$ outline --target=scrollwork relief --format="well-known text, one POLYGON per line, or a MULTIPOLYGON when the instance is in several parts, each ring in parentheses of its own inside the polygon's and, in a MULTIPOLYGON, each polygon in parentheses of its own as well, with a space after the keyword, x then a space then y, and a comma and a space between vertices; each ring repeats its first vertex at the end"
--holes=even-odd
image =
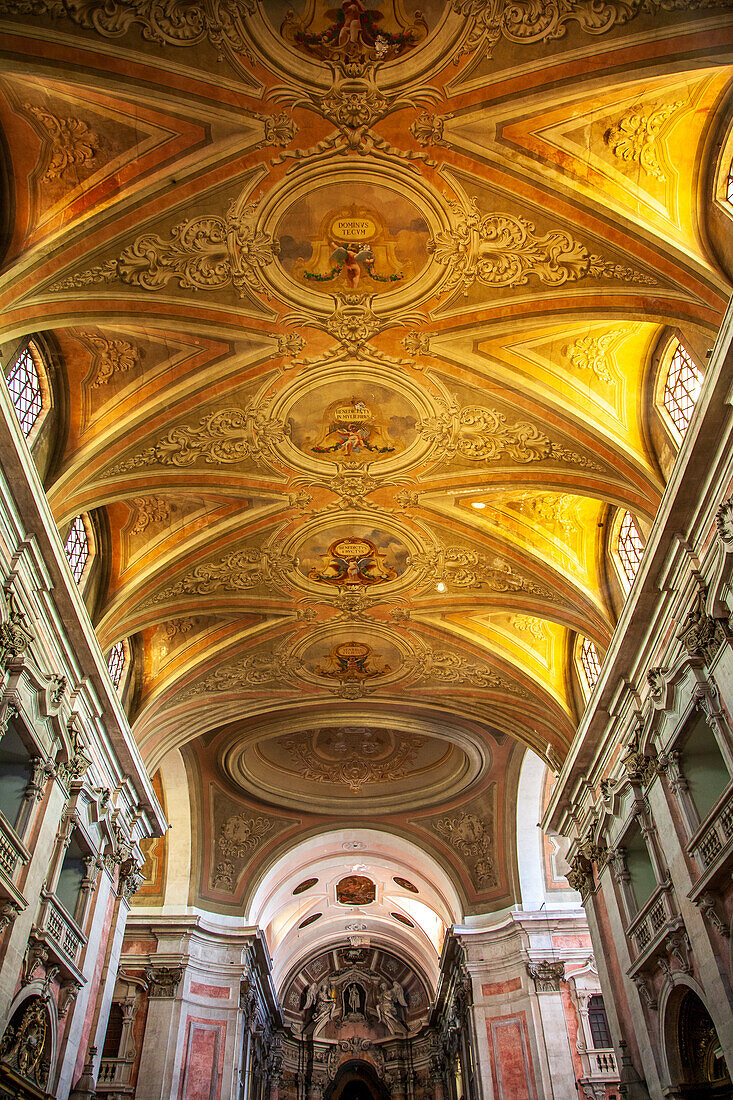
POLYGON ((302 664, 301 660, 287 653, 281 648, 273 654, 258 654, 248 655, 233 664, 220 666, 202 680, 191 687, 186 694, 190 696, 194 696, 234 690, 266 684, 275 681, 279 683, 290 683, 302 664))
POLYGON ((283 553, 281 549, 275 547, 267 549, 251 547, 233 551, 219 560, 198 565, 182 578, 153 596, 150 602, 159 603, 170 600, 182 595, 206 595, 223 591, 236 592, 247 591, 264 581, 279 585, 284 575, 293 570, 297 564, 295 558, 283 553))
POLYGON ((579 371, 590 371, 601 381, 609 385, 614 384, 615 380, 611 372, 612 361, 609 355, 609 348, 624 334, 619 330, 614 330, 597 336, 589 335, 581 337, 562 348, 562 354, 571 367, 579 371))
POLYGON ((435 827, 439 833, 462 853, 468 860, 472 876, 479 887, 492 887, 498 884, 493 850, 494 844, 490 823, 474 813, 466 811, 460 811, 438 819, 435 823, 435 827))
POLYGON ((92 386, 97 387, 106 384, 118 374, 125 373, 133 369, 139 364, 141 357, 141 352, 128 341, 121 338, 111 338, 84 331, 79 333, 80 337, 90 346, 93 352, 93 360, 92 365, 96 371, 92 386))
POLYGON ((657 141, 664 125, 682 104, 681 100, 650 111, 630 110, 604 132, 604 140, 610 150, 617 158, 640 165, 645 172, 661 182, 666 178, 657 156, 657 141))
POLYGON ((49 182, 63 178, 72 167, 88 165, 94 161, 99 148, 99 137, 82 119, 68 116, 59 116, 41 107, 25 103, 24 108, 34 119, 48 149, 44 157, 46 164, 43 180, 49 182))
POLYGON ((252 402, 245 408, 231 407, 207 414, 195 425, 182 425, 172 428, 165 437, 142 452, 112 467, 107 473, 117 474, 155 464, 185 468, 199 461, 209 465, 225 465, 249 460, 260 461, 273 452, 274 445, 288 436, 288 425, 268 415, 267 408, 252 402))
POLYGON ((456 547, 441 547, 432 552, 410 554, 406 563, 420 573, 419 582, 426 585, 441 582, 460 588, 483 588, 498 593, 523 592, 547 600, 557 600, 556 594, 515 571, 509 563, 500 558, 475 551, 456 547))
POLYGON ((650 276, 606 260, 590 252, 587 247, 563 230, 552 230, 539 235, 533 222, 507 213, 481 213, 474 198, 465 207, 453 200, 448 200, 455 217, 455 225, 430 239, 427 246, 437 262, 448 269, 443 291, 452 291, 460 287, 465 295, 476 282, 495 288, 527 285, 532 277, 547 286, 554 287, 588 278, 611 278, 630 283, 654 285, 656 281, 650 276))
POLYGON ((225 216, 203 215, 180 222, 172 228, 168 240, 154 233, 144 233, 117 257, 57 282, 50 289, 60 292, 96 284, 118 281, 128 286, 151 292, 159 291, 175 279, 181 289, 199 291, 219 291, 233 284, 242 298, 255 291, 269 297, 269 292, 261 273, 276 258, 278 246, 273 238, 256 227, 257 202, 250 203, 240 210, 238 200, 234 200, 225 216))
POLYGON ((505 414, 483 406, 460 406, 455 402, 450 405, 443 403, 439 414, 419 422, 418 429, 423 439, 434 446, 433 459, 456 456, 473 461, 497 461, 505 457, 523 464, 548 460, 563 462, 584 468, 599 471, 604 468, 591 459, 551 440, 533 424, 525 421, 510 421, 505 414))
POLYGON ((147 530, 151 524, 167 522, 170 518, 171 512, 169 502, 158 496, 136 497, 131 502, 134 508, 134 519, 130 530, 132 534, 140 534, 147 530))
POLYGON ((484 666, 470 661, 456 653, 446 652, 437 652, 428 646, 422 644, 415 654, 405 658, 405 665, 421 680, 458 684, 475 687, 498 689, 518 697, 527 697, 527 691, 519 685, 497 674, 488 666, 484 666))

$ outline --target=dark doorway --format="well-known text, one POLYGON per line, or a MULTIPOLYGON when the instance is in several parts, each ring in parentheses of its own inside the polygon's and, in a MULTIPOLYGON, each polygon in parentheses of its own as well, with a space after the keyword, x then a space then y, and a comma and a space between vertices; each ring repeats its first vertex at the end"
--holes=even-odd
POLYGON ((357 1060, 350 1060, 341 1066, 329 1086, 324 1096, 324 1100, 389 1100, 389 1095, 385 1087, 379 1079, 373 1066, 365 1061, 357 1060))
POLYGON ((671 1007, 667 1036, 670 1047, 668 1054, 673 1075, 673 1096, 694 1098, 698 1100, 733 1100, 733 1087, 714 1024, 702 1001, 691 989, 680 990, 671 1007))

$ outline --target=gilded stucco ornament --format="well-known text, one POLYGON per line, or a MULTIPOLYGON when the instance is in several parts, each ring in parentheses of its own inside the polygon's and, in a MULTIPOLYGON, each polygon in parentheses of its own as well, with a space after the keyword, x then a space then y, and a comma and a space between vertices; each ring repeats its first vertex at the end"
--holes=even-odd
POLYGON ((42 162, 46 166, 42 177, 44 181, 49 182, 63 178, 70 170, 93 164, 99 148, 99 136, 82 120, 72 116, 59 116, 41 107, 25 103, 24 108, 33 118, 47 148, 42 153, 42 162))
POLYGON ((203 679, 187 690, 186 695, 195 696, 255 687, 275 681, 279 684, 291 684, 302 663, 300 658, 291 654, 282 644, 274 653, 254 654, 248 655, 229 665, 221 665, 203 679))
POLYGON ((134 497, 131 502, 132 508, 132 521, 130 529, 130 534, 142 534, 154 523, 166 523, 171 517, 170 502, 159 496, 134 497))
POLYGON ((613 330, 597 336, 589 335, 581 337, 562 348, 562 354, 572 368, 581 372, 590 371, 601 381, 609 385, 615 384, 615 379, 611 373, 612 361, 608 351, 612 346, 624 333, 620 330, 613 330))
POLYGON ((73 274, 52 285, 51 290, 59 292, 100 283, 119 282, 131 287, 151 292, 162 290, 174 279, 181 289, 200 291, 219 291, 233 284, 241 297, 249 297, 252 291, 269 297, 269 289, 263 278, 263 270, 277 257, 278 245, 271 237, 256 227, 258 202, 243 205, 235 199, 224 217, 211 214, 191 218, 174 225, 167 240, 155 233, 143 233, 117 257, 79 273, 73 274))
POLYGON ((437 415, 421 421, 418 427, 421 437, 433 446, 433 460, 455 455, 473 461, 489 462, 507 458, 524 464, 537 461, 552 460, 599 471, 604 468, 588 458, 551 440, 533 424, 525 421, 510 421, 506 415, 494 409, 481 406, 459 406, 457 402, 450 404, 441 402, 442 407, 437 415))
POLYGON ((200 462, 210 465, 225 465, 249 460, 264 461, 273 456, 275 446, 288 435, 288 427, 283 422, 270 416, 266 405, 250 402, 245 408, 233 407, 218 410, 204 416, 194 425, 180 425, 173 428, 160 440, 140 453, 117 464, 108 471, 110 476, 156 464, 184 468, 200 462))
POLYGON ((523 592, 548 600, 558 599, 556 594, 516 572, 509 563, 498 557, 459 547, 440 547, 432 551, 410 554, 406 563, 419 573, 418 584, 422 586, 442 582, 458 588, 484 588, 496 592, 523 592))
POLYGON ((317 356, 303 359, 293 359, 289 366, 295 368, 333 363, 349 358, 359 359, 368 358, 388 366, 409 365, 409 361, 389 356, 377 350, 371 343, 374 337, 392 328, 423 321, 422 315, 413 313, 376 313, 373 307, 373 295, 341 293, 335 295, 332 313, 325 315, 312 312, 293 312, 284 317, 284 322, 290 325, 308 326, 325 332, 337 341, 336 346, 317 356))
POLYGON ((684 105, 681 100, 650 111, 631 110, 605 131, 604 140, 613 154, 619 159, 639 165, 648 174, 661 182, 666 178, 657 154, 657 141, 664 126, 678 108, 684 105))
POLYGON ((127 340, 120 338, 114 338, 82 330, 79 335, 93 351, 92 366, 95 372, 92 385, 96 387, 108 384, 116 375, 128 372, 138 366, 142 353, 127 340))
POLYGON ((591 253, 585 245, 575 239, 566 230, 551 230, 544 234, 538 234, 534 223, 512 214, 495 212, 484 214, 479 210, 476 200, 471 198, 465 205, 448 198, 448 204, 454 215, 454 223, 452 227, 433 236, 426 245, 436 261, 448 270, 442 288, 444 292, 460 288, 465 296, 476 281, 495 289, 527 285, 532 277, 547 286, 554 287, 588 278, 613 278, 624 282, 646 285, 656 285, 656 280, 649 276, 591 253))
POLYGON ((297 563, 296 559, 286 554, 277 546, 269 548, 250 547, 233 551, 216 561, 200 564, 179 580, 154 595, 145 605, 161 603, 183 595, 208 595, 218 592, 240 592, 247 591, 264 582, 280 587, 285 575, 293 571, 297 563))
POLYGON ((527 691, 519 685, 494 672, 489 666, 475 663, 458 654, 450 652, 438 652, 422 642, 414 654, 406 658, 405 664, 420 681, 433 681, 485 688, 494 688, 519 697, 527 697, 527 691))
POLYGON ((490 55, 502 39, 517 45, 535 45, 564 37, 574 24, 589 35, 602 35, 616 27, 627 23, 642 12, 655 15, 680 11, 693 11, 726 7, 726 0, 594 0, 590 3, 586 0, 451 0, 452 9, 469 19, 468 33, 456 61, 465 54, 479 48, 490 55))

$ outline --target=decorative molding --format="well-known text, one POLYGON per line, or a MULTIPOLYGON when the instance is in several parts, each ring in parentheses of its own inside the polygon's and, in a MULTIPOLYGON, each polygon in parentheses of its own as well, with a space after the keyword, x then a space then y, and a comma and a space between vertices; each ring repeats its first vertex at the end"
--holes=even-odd
POLYGON ((547 600, 557 600, 557 594, 515 572, 511 565, 501 558, 458 547, 439 547, 431 552, 411 554, 407 559, 407 565, 421 573, 417 583, 425 585, 443 582, 458 588, 484 588, 497 593, 511 593, 522 592, 547 600))
POLYGON ((197 566, 182 578, 154 595, 147 603, 160 603, 182 595, 208 595, 219 591, 237 592, 248 591, 261 582, 280 583, 284 574, 293 570, 297 564, 297 559, 283 553, 279 547, 263 548, 249 547, 244 549, 233 551, 217 561, 205 563, 197 566))
POLYGON ((6 595, 8 599, 8 619, 0 624, 0 665, 6 670, 12 662, 23 656, 28 650, 35 637, 33 633, 27 626, 24 614, 16 607, 13 595, 6 590, 6 595))
POLYGON ((730 938, 731 930, 727 922, 719 914, 717 908, 717 898, 712 892, 706 891, 697 899, 695 903, 699 908, 704 917, 708 919, 720 936, 727 939, 730 938))
POLYGON ((692 11, 727 7, 727 0, 605 0, 598 4, 581 0, 504 0, 450 0, 453 10, 466 17, 469 22, 468 34, 455 61, 467 53, 480 48, 490 57, 494 48, 502 39, 519 46, 533 45, 562 38, 573 24, 594 37, 606 33, 617 26, 625 24, 642 12, 651 15, 663 14, 678 11, 692 11))
POLYGON ((125 373, 138 365, 142 356, 141 352, 128 341, 121 338, 111 338, 83 330, 79 335, 91 348, 93 352, 92 366, 97 370, 92 385, 96 387, 106 384, 117 374, 125 373))
POLYGON ((424 738, 407 734, 400 735, 399 741, 387 759, 374 759, 375 744, 367 742, 363 750, 355 738, 351 739, 343 759, 331 760, 323 758, 314 751, 313 740, 309 734, 297 734, 283 743, 297 764, 299 774, 312 781, 348 786, 353 793, 358 794, 366 786, 376 783, 394 782, 408 774, 410 765, 414 762, 418 751, 424 743, 424 738))
POLYGON ((401 340, 401 344, 410 356, 416 356, 422 354, 431 354, 430 346, 431 334, 423 332, 411 331, 401 340))
POLYGON ((452 113, 441 115, 424 113, 412 122, 409 129, 418 144, 424 147, 433 146, 448 147, 449 143, 444 136, 444 123, 453 117, 452 113))
POLYGON ((306 345, 305 338, 296 333, 285 335, 279 335, 277 338, 277 346, 278 354, 285 356, 296 357, 302 352, 306 345))
POLYGON ((516 696, 525 698, 529 695, 523 687, 493 672, 489 666, 484 666, 468 661, 465 657, 449 652, 436 652, 426 645, 421 645, 416 653, 405 658, 405 665, 421 680, 434 680, 444 683, 451 683, 477 687, 498 689, 516 696))
POLYGON ((277 115, 270 115, 255 113, 252 117, 264 123, 264 135, 262 140, 253 147, 254 150, 268 146, 286 147, 295 137, 300 129, 287 112, 282 112, 277 115))
POLYGON ((183 290, 216 291, 233 284, 243 298, 252 290, 270 297, 261 270, 273 262, 278 252, 278 243, 255 226, 258 202, 250 203, 240 210, 239 200, 234 199, 225 216, 201 215, 173 226, 168 241, 154 233, 142 234, 116 258, 61 280, 51 286, 51 291, 63 291, 85 287, 94 284, 118 281, 137 289, 153 292, 163 289, 174 278, 183 290))
POLYGON ((657 141, 664 125, 675 111, 683 105, 681 100, 650 111, 630 110, 604 132, 604 140, 609 149, 617 158, 640 165, 645 172, 661 182, 666 179, 657 155, 657 141))
POLYGON ((420 324, 424 322, 422 314, 408 313, 390 316, 377 315, 372 307, 373 296, 354 293, 334 294, 334 307, 330 314, 318 317, 312 313, 293 312, 283 318, 284 323, 313 327, 328 334, 337 341, 337 346, 318 356, 308 359, 294 359, 291 364, 292 368, 305 366, 322 365, 348 358, 362 358, 367 357, 390 366, 409 365, 409 361, 382 354, 369 343, 374 337, 391 328, 409 324, 420 324))
POLYGON ((433 445, 434 450, 431 457, 435 460, 456 455, 471 461, 493 462, 505 458, 524 464, 548 460, 563 462, 596 471, 605 469, 591 459, 552 441, 532 423, 525 421, 509 422, 506 415, 490 408, 479 406, 459 406, 457 402, 450 404, 441 401, 442 410, 436 416, 427 418, 418 423, 418 430, 423 440, 433 445))
POLYGON ((131 534, 141 534, 153 523, 169 521, 171 513, 169 502, 160 496, 150 496, 148 497, 135 497, 131 502, 135 509, 134 520, 130 529, 131 534))
POLYGON ((469 859, 471 874, 478 887, 495 887, 498 883, 493 853, 493 842, 490 823, 476 814, 468 811, 458 811, 440 818, 435 823, 436 830, 452 845, 469 859))
POLYGON ((538 641, 545 641, 547 638, 544 621, 538 617, 521 614, 515 614, 510 616, 510 625, 520 632, 529 634, 533 638, 538 641))
POLYGON ((272 453, 274 444, 286 438, 290 429, 283 421, 270 417, 265 406, 252 402, 244 408, 231 407, 206 414, 195 426, 181 425, 174 427, 162 439, 139 454, 123 461, 106 471, 109 476, 155 464, 185 468, 200 460, 209 465, 225 465, 250 460, 259 461, 272 453))
POLYGON ((148 984, 148 998, 174 998, 179 985, 183 977, 183 967, 158 967, 150 965, 145 969, 145 977, 148 984))
POLYGON ((677 637, 690 657, 702 659, 706 664, 710 663, 725 640, 725 631, 722 623, 706 613, 707 591, 706 586, 700 586, 691 609, 687 616, 677 637))
POLYGON ((83 120, 70 116, 59 116, 39 106, 24 103, 23 107, 35 119, 48 151, 44 158, 48 162, 42 179, 49 182, 62 178, 72 167, 88 165, 95 160, 99 147, 99 137, 83 120))
POLYGON ((592 253, 565 230, 552 230, 542 235, 537 234, 535 225, 527 220, 507 213, 482 214, 473 198, 466 207, 449 198, 448 203, 456 218, 456 224, 427 241, 427 248, 438 263, 447 268, 447 277, 442 290, 451 291, 460 287, 465 296, 476 281, 493 288, 526 285, 532 276, 547 286, 554 287, 588 278, 611 278, 642 285, 656 285, 656 279, 605 259, 592 253))
POLYGON ((272 654, 258 654, 246 656, 232 665, 218 667, 202 680, 187 690, 186 695, 193 696, 240 689, 276 681, 280 684, 292 681, 293 675, 302 665, 302 660, 286 653, 282 648, 272 654))
POLYGON ((252 817, 243 812, 226 819, 220 828, 217 838, 217 846, 224 856, 229 859, 244 859, 253 851, 258 848, 263 837, 272 830, 274 823, 271 819, 263 817, 252 817))
POLYGON ((560 983, 565 979, 565 965, 563 961, 541 960, 526 962, 527 975, 534 981, 536 993, 560 993, 560 983))
POLYGON ((718 536, 725 544, 733 546, 733 495, 720 504, 717 510, 715 519, 717 532, 718 536))
POLYGON ((615 380, 610 371, 611 360, 608 353, 610 346, 623 335, 622 330, 614 330, 597 336, 589 335, 578 338, 574 342, 563 347, 562 354, 572 367, 579 371, 590 371, 600 380, 610 385, 615 384, 615 380))
POLYGON ((366 497, 380 487, 381 482, 370 474, 367 466, 359 463, 347 463, 339 464, 337 474, 326 483, 328 488, 341 498, 340 507, 345 509, 365 507, 367 504, 366 497))

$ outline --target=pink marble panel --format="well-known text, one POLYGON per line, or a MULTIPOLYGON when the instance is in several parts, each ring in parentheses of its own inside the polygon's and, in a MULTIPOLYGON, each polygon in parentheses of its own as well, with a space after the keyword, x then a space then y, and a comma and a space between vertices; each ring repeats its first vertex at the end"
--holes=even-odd
POLYGON ((186 1029, 185 1058, 179 1093, 179 1100, 218 1100, 221 1091, 222 1069, 226 1023, 222 1021, 211 1021, 188 1017, 186 1029))
POLYGON ((496 1017, 486 1020, 491 1050, 492 1075, 494 1083, 494 1089, 497 1100, 537 1100, 534 1075, 529 1048, 525 1015, 523 1012, 514 1015, 496 1017))

